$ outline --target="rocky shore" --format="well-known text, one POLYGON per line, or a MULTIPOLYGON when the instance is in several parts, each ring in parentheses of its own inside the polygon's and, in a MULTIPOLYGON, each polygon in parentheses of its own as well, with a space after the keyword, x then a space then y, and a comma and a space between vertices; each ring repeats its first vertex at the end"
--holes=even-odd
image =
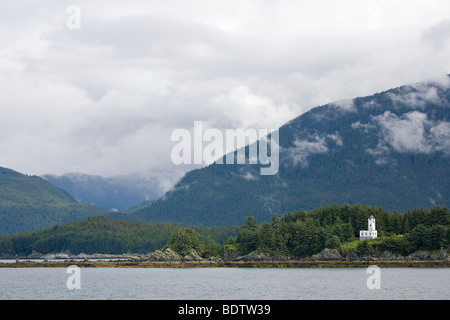
POLYGON ((435 261, 385 261, 379 260, 377 261, 258 261, 185 261, 163 262, 147 262, 117 261, 98 261, 94 262, 84 261, 37 262, 28 261, 22 262, 4 263, 0 263, 0 268, 39 268, 46 267, 55 268, 62 267, 64 268, 75 265, 81 268, 177 268, 222 268, 226 267, 269 268, 366 268, 373 265, 380 267, 391 268, 404 268, 408 267, 421 268, 445 268, 450 267, 450 261, 447 260, 443 261, 439 260, 435 261))
POLYGON ((450 267, 450 259, 445 252, 438 253, 418 252, 406 257, 386 255, 382 257, 361 256, 357 257, 343 257, 337 250, 327 249, 316 255, 302 259, 280 256, 272 256, 256 252, 243 256, 236 256, 228 259, 211 257, 207 259, 200 257, 195 251, 183 257, 167 248, 164 252, 159 250, 145 255, 117 255, 97 254, 91 255, 81 254, 72 256, 67 254, 52 254, 36 257, 14 257, 8 262, 0 263, 0 267, 15 268, 40 267, 66 267, 72 265, 83 267, 120 267, 153 268, 232 267, 267 267, 271 268, 280 267, 310 268, 319 267, 327 268, 342 267, 346 268, 357 267, 367 267, 371 265, 382 267, 450 267))

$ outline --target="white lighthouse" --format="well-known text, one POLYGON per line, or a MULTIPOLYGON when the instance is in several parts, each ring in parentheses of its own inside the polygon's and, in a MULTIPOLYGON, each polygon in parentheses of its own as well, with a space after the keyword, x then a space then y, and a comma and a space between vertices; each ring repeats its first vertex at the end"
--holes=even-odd
POLYGON ((377 238, 377 232, 375 222, 375 218, 371 215, 368 220, 368 230, 361 230, 360 233, 360 240, 373 239, 377 238))

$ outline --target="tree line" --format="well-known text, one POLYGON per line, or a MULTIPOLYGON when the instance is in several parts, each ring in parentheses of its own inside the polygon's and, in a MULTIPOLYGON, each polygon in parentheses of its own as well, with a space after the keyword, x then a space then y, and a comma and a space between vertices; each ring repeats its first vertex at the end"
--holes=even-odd
POLYGON ((363 204, 347 205, 333 205, 309 211, 302 210, 292 213, 287 213, 282 219, 273 214, 271 221, 259 222, 252 216, 248 217, 236 236, 229 239, 222 245, 217 244, 212 241, 205 243, 193 229, 187 228, 178 231, 171 236, 166 246, 179 253, 185 254, 194 251, 205 256, 224 256, 230 250, 235 251, 240 255, 246 255, 255 252, 263 253, 274 256, 282 256, 294 258, 300 258, 309 257, 320 252, 325 249, 335 249, 345 255, 374 255, 381 251, 404 256, 420 250, 435 250, 448 249, 450 242, 450 215, 446 207, 435 207, 428 209, 415 209, 401 214, 397 212, 388 213, 381 208, 368 206, 363 204), (379 237, 375 241, 369 240, 359 241, 359 231, 367 229, 368 219, 372 214, 375 218, 379 237), (345 249, 349 243, 356 244, 349 250, 345 249))
POLYGON ((450 243, 450 215, 446 207, 434 207, 430 209, 415 209, 401 214, 397 212, 388 213, 381 208, 362 205, 332 205, 309 211, 302 210, 292 213, 288 213, 283 217, 272 216, 272 221, 258 224, 253 217, 248 217, 236 239, 235 247, 244 255, 256 251, 276 255, 299 257, 307 257, 318 253, 326 248, 341 251, 344 244, 359 240, 359 230, 367 230, 367 220, 372 214, 375 218, 378 235, 377 241, 356 241, 357 245, 351 253, 358 254, 374 254, 376 249, 400 255, 407 255, 419 250, 434 250, 447 249, 450 243))
MULTIPOLYGON (((98 253, 111 254, 125 254, 129 253, 142 254, 161 249, 165 246, 172 235, 183 229, 180 224, 158 223, 147 223, 124 221, 101 216, 103 217, 91 217, 84 220, 55 226, 48 229, 5 236, 0 236, 0 256, 25 256, 51 253, 90 254, 98 253)), ((223 243, 231 237, 236 235, 239 229, 237 226, 212 227, 194 226, 193 230, 204 239, 219 243, 223 243)))
POLYGON ((327 206, 308 211, 304 210, 289 212, 282 217, 273 214, 271 220, 258 223, 254 217, 248 216, 242 226, 226 226, 214 227, 194 226, 184 227, 178 224, 130 222, 101 217, 94 217, 81 221, 58 226, 44 230, 7 236, 0 236, 0 255, 24 255, 66 252, 74 254, 84 253, 88 254, 97 253, 119 254, 126 253, 147 253, 167 248, 182 255, 194 252, 204 257, 224 257, 232 251, 238 256, 258 252, 271 255, 302 258, 317 254, 326 248, 335 249, 346 254, 375 254, 375 251, 387 251, 400 255, 407 255, 419 250, 434 250, 447 249, 450 243, 450 215, 446 207, 418 208, 401 214, 396 211, 389 213, 381 208, 358 204, 353 205, 345 204, 327 206), (367 230, 367 220, 371 215, 375 216, 378 235, 376 241, 359 241, 359 230, 367 230), (349 252, 348 243, 357 243, 349 252))

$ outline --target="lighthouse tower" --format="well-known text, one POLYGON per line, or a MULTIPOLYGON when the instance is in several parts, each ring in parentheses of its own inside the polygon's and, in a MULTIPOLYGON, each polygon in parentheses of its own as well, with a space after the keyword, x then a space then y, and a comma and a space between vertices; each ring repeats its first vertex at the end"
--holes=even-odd
POLYGON ((376 231, 375 223, 375 219, 372 214, 368 220, 368 231, 376 231))
POLYGON ((375 219, 372 214, 368 219, 368 230, 361 230, 360 233, 360 240, 373 239, 377 238, 377 233, 375 221, 375 219))

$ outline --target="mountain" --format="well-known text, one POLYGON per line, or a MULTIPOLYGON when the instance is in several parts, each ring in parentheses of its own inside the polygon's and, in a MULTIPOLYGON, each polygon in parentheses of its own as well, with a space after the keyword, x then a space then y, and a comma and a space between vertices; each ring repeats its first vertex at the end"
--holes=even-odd
POLYGON ((90 205, 78 203, 75 199, 66 192, 56 187, 49 182, 39 177, 25 175, 9 169, 0 167, 0 234, 10 234, 20 232, 37 230, 50 227, 55 225, 80 220, 92 216, 104 215, 108 212, 100 208, 90 205))
POLYGON ((96 176, 76 173, 69 173, 61 176, 51 175, 44 175, 43 178, 60 188, 66 191, 79 202, 91 204, 109 210, 123 211, 142 202, 156 199, 161 193, 157 179, 131 175, 129 176, 107 177, 96 176))
POLYGON ((247 163, 239 165, 214 164, 188 172, 172 189, 156 201, 144 205, 126 217, 131 220, 155 222, 175 222, 188 225, 241 225, 247 216, 253 216, 260 221, 268 221, 274 213, 283 215, 287 212, 303 209, 309 210, 330 204, 363 203, 373 206, 380 206, 389 211, 405 212, 416 207, 427 207, 439 205, 450 206, 450 85, 442 83, 425 82, 403 86, 365 97, 331 103, 310 110, 279 128, 279 169, 276 175, 260 175, 261 166, 247 163))

